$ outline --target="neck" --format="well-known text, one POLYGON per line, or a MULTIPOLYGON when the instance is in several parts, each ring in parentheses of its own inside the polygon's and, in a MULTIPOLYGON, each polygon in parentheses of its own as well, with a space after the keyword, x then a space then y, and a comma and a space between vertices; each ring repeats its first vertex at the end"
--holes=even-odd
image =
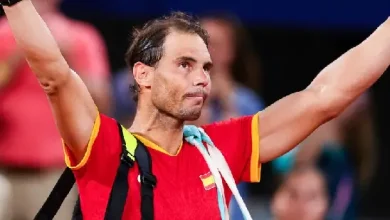
POLYGON ((137 108, 137 112, 132 125, 129 130, 130 132, 141 135, 146 138, 150 140, 162 148, 167 152, 172 155, 176 154, 182 142, 183 138, 183 130, 184 122, 166 114, 165 114, 151 106, 143 107, 139 104, 137 108))

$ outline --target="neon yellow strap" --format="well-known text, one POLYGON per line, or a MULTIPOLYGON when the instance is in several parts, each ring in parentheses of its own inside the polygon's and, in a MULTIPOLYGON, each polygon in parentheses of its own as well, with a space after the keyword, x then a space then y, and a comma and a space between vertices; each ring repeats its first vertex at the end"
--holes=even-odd
POLYGON ((127 131, 127 129, 122 126, 121 125, 123 134, 126 144, 126 148, 129 153, 128 155, 134 162, 135 160, 135 156, 134 158, 136 147, 137 149, 137 140, 131 133, 127 131))

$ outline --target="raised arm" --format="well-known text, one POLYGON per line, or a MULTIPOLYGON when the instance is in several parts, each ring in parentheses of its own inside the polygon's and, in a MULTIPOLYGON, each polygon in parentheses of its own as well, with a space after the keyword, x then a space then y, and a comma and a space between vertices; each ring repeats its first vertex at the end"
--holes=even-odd
POLYGON ((337 116, 354 100, 374 83, 378 80, 390 64, 390 19, 387 19, 375 32, 359 45, 351 49, 325 68, 319 74, 305 90, 295 93, 283 98, 267 108, 259 114, 260 132, 260 154, 261 162, 267 162, 287 152, 296 146, 318 127, 329 120, 337 116))
POLYGON ((35 9, 30 0, 24 0, 10 7, 4 6, 5 13, 17 43, 24 54, 29 64, 47 95, 51 104, 57 125, 62 137, 77 158, 79 158, 83 155, 96 119, 98 114, 97 109, 86 87, 76 73, 72 71, 62 55, 59 48, 46 25, 35 9))

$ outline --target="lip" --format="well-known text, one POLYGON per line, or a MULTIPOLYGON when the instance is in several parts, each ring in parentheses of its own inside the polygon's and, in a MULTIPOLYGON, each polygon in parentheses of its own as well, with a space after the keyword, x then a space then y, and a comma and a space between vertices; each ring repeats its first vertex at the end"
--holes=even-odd
POLYGON ((187 96, 186 99, 189 99, 199 101, 203 101, 204 99, 204 97, 202 96, 187 96))
POLYGON ((185 97, 188 98, 200 98, 204 99, 205 97, 206 96, 202 93, 193 93, 191 94, 186 94, 185 97))
POLYGON ((205 96, 202 94, 189 94, 185 96, 185 99, 193 101, 197 103, 203 103, 205 99, 205 96))
POLYGON ((186 98, 204 98, 204 96, 202 95, 187 95, 186 98))

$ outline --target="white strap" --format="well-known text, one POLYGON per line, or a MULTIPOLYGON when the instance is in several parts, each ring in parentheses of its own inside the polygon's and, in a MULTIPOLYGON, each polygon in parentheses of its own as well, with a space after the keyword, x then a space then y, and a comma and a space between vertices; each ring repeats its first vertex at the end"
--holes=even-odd
POLYGON ((224 212, 225 218, 225 220, 229 220, 229 215, 228 208, 225 201, 226 201, 225 195, 224 192, 223 182, 219 170, 218 172, 218 168, 213 161, 213 160, 211 157, 205 150, 200 148, 200 146, 196 145, 195 145, 201 153, 205 160, 214 178, 217 188, 222 194, 224 206, 225 214, 224 212))
POLYGON ((217 166, 219 171, 222 175, 222 176, 235 197, 243 215, 245 220, 252 220, 252 218, 237 188, 237 186, 234 179, 230 169, 223 155, 219 149, 214 146, 207 145, 211 157, 213 161, 217 166))
MULTIPOLYGON (((203 146, 199 146, 199 143, 195 144, 194 144, 198 149, 201 153, 210 169, 215 181, 218 190, 222 193, 224 209, 225 211, 224 215, 224 219, 229 220, 229 214, 228 209, 226 203, 222 178, 224 179, 233 194, 236 199, 245 219, 246 220, 253 220, 238 190, 234 179, 230 169, 223 155, 218 148, 217 148, 212 144, 207 144, 207 149, 204 148, 203 142, 201 143, 203 146)), ((203 134, 207 135, 202 128, 198 128, 203 134)))

